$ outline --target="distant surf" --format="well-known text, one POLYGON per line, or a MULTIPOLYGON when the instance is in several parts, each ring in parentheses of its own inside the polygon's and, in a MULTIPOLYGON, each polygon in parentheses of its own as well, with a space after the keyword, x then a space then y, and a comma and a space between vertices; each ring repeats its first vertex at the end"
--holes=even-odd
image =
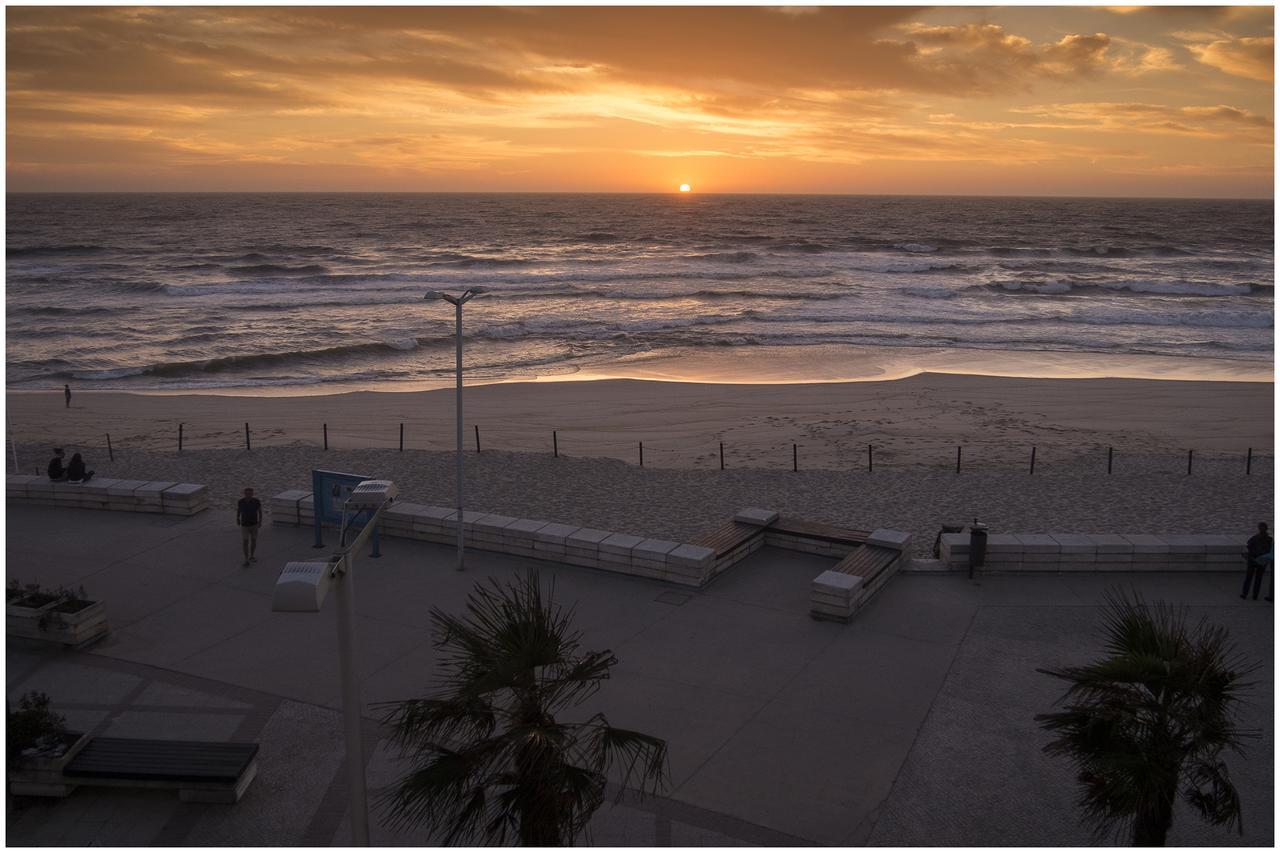
POLYGON ((8 195, 6 378, 11 388, 79 387, 148 390, 431 381, 452 375, 453 311, 423 293, 485 285, 491 292, 466 308, 467 365, 472 378, 490 380, 600 369, 622 359, 685 352, 759 351, 840 345, 912 349, 944 347, 1009 354, 1033 352, 1202 358, 1264 367, 1273 352, 1273 219, 1269 201, 1214 201, 790 196, 136 194, 132 195, 8 195))

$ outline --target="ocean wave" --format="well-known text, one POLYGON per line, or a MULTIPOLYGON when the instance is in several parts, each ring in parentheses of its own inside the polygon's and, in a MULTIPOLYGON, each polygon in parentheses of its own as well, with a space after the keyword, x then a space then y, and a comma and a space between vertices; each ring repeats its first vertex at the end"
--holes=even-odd
POLYGON ((227 268, 227 272, 240 276, 267 275, 285 275, 289 276, 298 275, 318 275, 328 273, 328 268, 323 265, 315 264, 310 264, 298 266, 293 266, 271 263, 263 263, 243 266, 235 266, 227 268))
POLYGON ((737 252, 716 252, 686 256, 688 259, 706 261, 737 264, 754 262, 760 257, 757 253, 745 251, 737 252))
POLYGON ((6 254, 8 258, 77 255, 92 255, 110 251, 108 247, 90 244, 69 244, 65 245, 41 245, 21 247, 6 247, 6 254))
POLYGON ((911 253, 929 253, 938 251, 938 246, 930 244, 920 243, 900 243, 894 244, 894 248, 911 253))
POLYGON ((1041 280, 1000 280, 989 282, 989 286, 997 291, 1014 292, 1026 292, 1051 295, 1093 290, 1098 291, 1125 292, 1133 294, 1151 294, 1171 296, 1196 296, 1200 297, 1243 296, 1270 291, 1272 289, 1248 284, 1236 284, 1213 282, 1135 280, 1119 281, 1084 281, 1061 278, 1048 278, 1041 280))

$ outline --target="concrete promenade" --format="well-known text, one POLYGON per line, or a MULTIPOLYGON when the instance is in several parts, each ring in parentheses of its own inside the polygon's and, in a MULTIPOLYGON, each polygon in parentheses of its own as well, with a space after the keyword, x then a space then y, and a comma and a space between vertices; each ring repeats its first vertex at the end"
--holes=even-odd
MULTIPOLYGON (((355 567, 362 694, 365 704, 424 695, 436 675, 428 609, 460 610, 474 583, 536 565, 562 604, 574 604, 587 649, 611 648, 620 660, 612 679, 573 716, 604 710, 612 723, 668 739, 672 782, 664 797, 606 805, 593 821, 589 843, 614 846, 867 845, 1073 845, 1090 843, 1076 819, 1071 769, 1041 754, 1044 737, 1032 715, 1052 709, 1062 687, 1035 667, 1086 662, 1098 654, 1098 606, 1107 587, 1132 584, 1148 599, 1180 603, 1230 629, 1236 642, 1262 663, 1243 723, 1261 731, 1244 756, 1228 757, 1245 809, 1244 837, 1209 828, 1179 808, 1169 845, 1270 846, 1273 842, 1273 610, 1267 603, 1240 601, 1238 574, 1164 573, 966 577, 942 573, 899 574, 848 626, 809 618, 809 582, 834 560, 772 549, 759 551, 700 591, 595 570, 471 552, 466 573, 455 573, 451 547, 387 538, 380 559, 362 558, 355 567)), ((255 565, 240 567, 239 536, 228 511, 185 518, 57 508, 7 508, 7 578, 50 586, 83 584, 91 597, 106 600, 112 634, 82 653, 7 644, 7 697, 43 689, 74 728, 107 735, 258 741, 259 777, 236 805, 183 804, 173 792, 82 788, 64 800, 7 797, 7 840, 10 845, 344 845, 349 839, 337 661, 336 609, 331 602, 320 615, 271 613, 270 592, 285 561, 316 558, 310 528, 264 527, 255 565)), ((372 709, 365 723, 370 789, 375 792, 405 769, 384 744, 372 709)), ((423 831, 389 832, 374 812, 373 839, 378 844, 430 844, 423 831)))

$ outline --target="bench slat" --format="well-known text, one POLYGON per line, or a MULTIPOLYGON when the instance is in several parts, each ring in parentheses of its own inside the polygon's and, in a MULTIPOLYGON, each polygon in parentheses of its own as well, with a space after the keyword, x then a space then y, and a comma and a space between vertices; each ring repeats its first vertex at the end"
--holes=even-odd
POLYGON ((870 532, 850 529, 785 517, 780 517, 769 528, 769 532, 786 534, 846 544, 862 544, 869 537, 870 532))

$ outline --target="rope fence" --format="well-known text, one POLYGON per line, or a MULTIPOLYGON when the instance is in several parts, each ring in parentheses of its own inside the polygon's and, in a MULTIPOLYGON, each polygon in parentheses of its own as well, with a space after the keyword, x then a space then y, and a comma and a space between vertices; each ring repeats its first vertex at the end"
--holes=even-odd
MULTIPOLYGON (((1275 470, 1272 449, 1246 447, 1237 452, 1200 452, 1188 447, 1183 458, 1178 451, 1123 448, 1095 443, 1072 447, 1060 444, 1049 447, 995 440, 953 443, 940 440, 871 438, 865 441, 791 438, 769 442, 737 440, 725 435, 691 436, 678 441, 678 445, 583 430, 534 430, 506 425, 471 423, 463 449, 465 453, 502 452, 546 453, 549 457, 612 458, 642 467, 805 470, 807 450, 810 469, 875 471, 882 468, 925 467, 953 470, 956 475, 987 470, 1023 470, 1028 476, 1059 471, 1067 463, 1077 472, 1083 459, 1100 475, 1133 472, 1125 466, 1141 459, 1143 472, 1238 474, 1243 476, 1266 475, 1275 470), (1150 466, 1151 459, 1168 459, 1168 465, 1150 466)), ((57 443, 67 448, 94 448, 114 461, 117 454, 134 450, 172 452, 237 449, 248 453, 278 445, 309 446, 329 451, 376 449, 450 451, 456 449, 456 431, 424 418, 387 423, 354 421, 316 424, 314 429, 285 428, 227 418, 161 423, 152 431, 130 435, 103 433, 56 438, 57 443)), ((11 472, 43 465, 46 459, 19 462, 15 441, 31 445, 42 439, 25 436, 11 425, 6 465, 11 472)))

